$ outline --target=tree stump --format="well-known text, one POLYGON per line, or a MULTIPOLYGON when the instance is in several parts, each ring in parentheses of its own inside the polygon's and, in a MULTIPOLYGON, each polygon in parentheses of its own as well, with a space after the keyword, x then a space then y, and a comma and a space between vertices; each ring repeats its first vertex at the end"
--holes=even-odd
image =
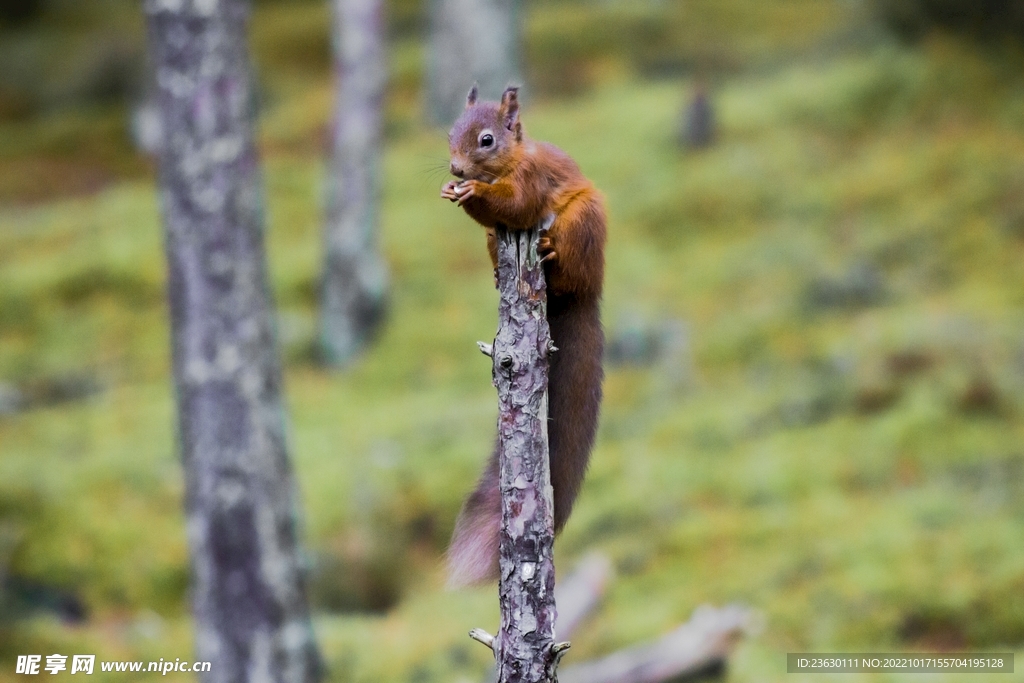
POLYGON ((540 227, 527 231, 498 230, 499 329, 490 350, 493 361, 493 381, 499 396, 499 456, 502 515, 499 592, 501 619, 499 634, 493 639, 478 630, 470 635, 492 647, 496 658, 499 683, 549 683, 555 680, 556 664, 569 645, 554 643, 555 619, 553 545, 553 502, 548 454, 547 417, 548 358, 553 349, 546 316, 546 289, 542 263, 536 251, 540 227))

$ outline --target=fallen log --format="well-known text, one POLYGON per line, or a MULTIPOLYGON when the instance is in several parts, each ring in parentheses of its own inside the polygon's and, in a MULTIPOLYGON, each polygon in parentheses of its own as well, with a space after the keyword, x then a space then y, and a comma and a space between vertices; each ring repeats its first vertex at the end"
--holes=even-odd
POLYGON ((703 606, 696 609, 690 620, 654 642, 618 651, 606 657, 563 668, 558 672, 559 683, 664 683, 708 668, 724 661, 743 635, 751 631, 754 623, 753 611, 738 605, 730 605, 722 608, 703 606))

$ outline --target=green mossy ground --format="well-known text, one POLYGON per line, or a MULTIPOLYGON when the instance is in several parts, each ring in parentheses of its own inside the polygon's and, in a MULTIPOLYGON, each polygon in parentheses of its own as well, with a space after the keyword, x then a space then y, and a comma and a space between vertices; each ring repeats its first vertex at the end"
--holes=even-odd
MULTIPOLYGON (((728 19, 751 3, 692 3, 736 45, 713 90, 720 121, 718 144, 701 152, 678 151, 673 140, 690 79, 636 77, 650 58, 638 48, 595 59, 588 44, 568 46, 594 77, 593 87, 572 99, 537 97, 522 113, 529 134, 565 147, 607 196, 611 217, 604 323, 613 338, 678 319, 687 331, 687 348, 649 364, 609 367, 602 426, 588 483, 556 553, 562 570, 592 547, 609 553, 620 572, 601 611, 574 638, 569 660, 580 661, 663 633, 703 603, 745 602, 762 612, 763 630, 740 649, 728 673, 729 681, 833 680, 784 674, 786 651, 1017 650, 1024 647, 1024 81, 1021 56, 937 38, 910 50, 879 39, 848 41, 833 2, 782 3, 746 29, 728 19), (786 57, 741 69, 761 47, 786 57), (792 13, 811 18, 793 30, 792 13)), ((473 344, 494 334, 495 298, 480 229, 437 195, 447 159, 443 132, 421 128, 415 105, 421 46, 407 35, 396 42, 382 221, 383 246, 393 277, 391 317, 379 341, 351 371, 327 375, 310 362, 318 265, 322 144, 331 98, 324 61, 295 48, 292 38, 313 31, 327 16, 316 4, 260 6, 253 29, 257 55, 267 61, 262 130, 267 191, 267 250, 279 312, 293 459, 299 484, 318 636, 333 681, 478 681, 490 657, 464 633, 497 623, 494 589, 445 593, 440 558, 457 511, 491 444, 496 407, 487 364, 473 344)), ((46 120, 0 124, 6 204, 0 210, 0 379, 22 385, 71 374, 93 377, 103 389, 90 398, 0 418, 0 557, 15 575, 78 593, 90 612, 84 625, 68 626, 46 613, 0 622, 0 680, 11 680, 15 653, 94 653, 104 660, 188 657, 191 651, 181 473, 176 456, 158 204, 147 164, 117 150, 119 109, 96 107, 46 120), (113 177, 90 195, 64 196, 55 170, 21 190, 7 169, 36 173, 45 160, 81 159, 92 144, 113 177)), ((557 4, 531 9, 528 22, 536 49, 563 43, 544 32, 569 20, 597 22, 557 4)), ((921 677, 844 675, 836 681, 922 681, 921 677)), ((627 21, 605 8, 606 21, 627 21)))

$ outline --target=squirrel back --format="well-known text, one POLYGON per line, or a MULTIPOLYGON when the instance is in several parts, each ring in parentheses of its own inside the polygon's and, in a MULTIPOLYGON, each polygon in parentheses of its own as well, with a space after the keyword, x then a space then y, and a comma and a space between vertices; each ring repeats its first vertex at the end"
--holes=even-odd
MULTIPOLYGON (((603 284, 606 219, 602 198, 567 154, 553 145, 526 139, 518 115, 517 89, 507 88, 500 103, 477 102, 475 86, 470 92, 466 109, 449 134, 452 174, 464 180, 448 182, 441 196, 457 203, 475 220, 488 229, 488 248, 495 268, 497 256, 493 230, 498 224, 513 230, 528 230, 550 215, 555 218, 540 243, 548 289, 548 319, 552 340, 558 351, 551 355, 549 378, 549 453, 556 533, 564 527, 583 482, 596 432, 601 398, 603 342, 599 305, 603 284)), ((468 497, 459 516, 448 555, 450 586, 477 583, 497 577, 501 507, 496 446, 475 489, 468 497)))

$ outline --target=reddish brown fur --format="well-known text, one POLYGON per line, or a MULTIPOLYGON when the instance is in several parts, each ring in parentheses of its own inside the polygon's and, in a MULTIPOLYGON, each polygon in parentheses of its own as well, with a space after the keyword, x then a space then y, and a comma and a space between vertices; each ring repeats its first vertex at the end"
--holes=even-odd
MULTIPOLYGON (((487 229, 488 250, 496 268, 495 226, 501 224, 513 230, 526 230, 552 214, 555 218, 541 243, 541 251, 549 256, 545 269, 549 292, 548 315, 552 338, 559 351, 552 355, 549 388, 549 446, 556 532, 565 525, 584 478, 596 430, 601 396, 603 340, 599 307, 603 281, 606 220, 601 196, 568 155, 553 145, 528 140, 519 121, 516 90, 509 88, 500 103, 478 102, 472 90, 466 108, 449 135, 453 172, 467 180, 447 183, 441 196, 459 203, 469 215, 487 229), (481 147, 481 137, 490 132, 495 142, 488 148, 481 147)), ((450 583, 460 585, 496 578, 501 505, 495 450, 474 492, 469 496, 457 522, 449 554, 450 583)))

